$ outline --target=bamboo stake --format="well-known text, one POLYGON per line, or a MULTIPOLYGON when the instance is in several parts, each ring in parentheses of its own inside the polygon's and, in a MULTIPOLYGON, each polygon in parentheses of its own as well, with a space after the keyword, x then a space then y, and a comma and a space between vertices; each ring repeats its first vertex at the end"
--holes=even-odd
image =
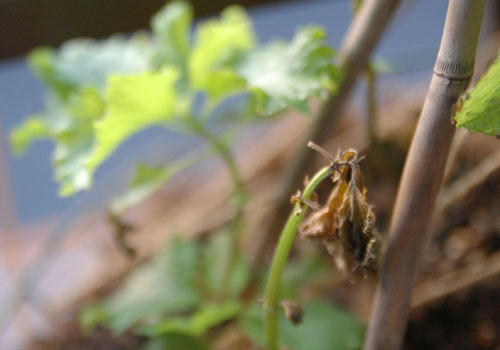
MULTIPOLYGON (((344 78, 335 94, 329 96, 326 102, 321 107, 309 132, 305 133, 302 143, 305 145, 309 139, 321 145, 332 136, 335 124, 340 116, 343 107, 359 75, 366 69, 371 53, 377 44, 388 25, 401 0, 365 0, 348 29, 346 35, 339 51, 339 65, 344 73, 344 78)), ((260 239, 258 261, 267 251, 266 247, 272 247, 271 240, 276 240, 289 211, 289 197, 302 183, 305 175, 312 167, 314 158, 306 148, 301 146, 286 172, 280 190, 275 209, 270 211, 272 216, 268 225, 262 236, 256 239, 260 239)))
POLYGON ((468 85, 473 72, 476 48, 485 4, 485 0, 451 0, 449 4, 440 48, 428 92, 406 162, 400 185, 390 228, 389 241, 374 304, 364 348, 368 350, 383 350, 399 349, 403 339, 410 307, 410 300, 418 269, 418 265, 422 250, 427 240, 435 202, 442 180, 454 128, 450 120, 455 102, 468 85))

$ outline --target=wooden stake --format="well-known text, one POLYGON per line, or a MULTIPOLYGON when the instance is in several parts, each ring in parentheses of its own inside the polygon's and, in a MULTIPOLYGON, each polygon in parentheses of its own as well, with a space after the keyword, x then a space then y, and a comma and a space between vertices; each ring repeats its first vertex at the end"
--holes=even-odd
POLYGON ((400 348, 404 337, 412 292, 417 274, 420 257, 428 237, 435 201, 441 185, 451 141, 455 129, 450 120, 455 102, 467 87, 473 72, 476 50, 485 4, 485 0, 450 0, 449 4, 440 48, 437 58, 432 79, 405 165, 393 213, 386 256, 383 264, 365 344, 365 350, 391 350, 400 348))

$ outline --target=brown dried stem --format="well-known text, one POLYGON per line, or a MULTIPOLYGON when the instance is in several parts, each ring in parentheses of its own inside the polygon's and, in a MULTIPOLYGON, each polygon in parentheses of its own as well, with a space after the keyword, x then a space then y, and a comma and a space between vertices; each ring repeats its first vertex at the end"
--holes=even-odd
MULTIPOLYGON (((330 96, 320 109, 310 130, 304 135, 303 144, 306 144, 308 140, 313 140, 319 144, 323 143, 332 136, 335 124, 340 116, 343 107, 358 77, 366 68, 372 51, 379 41, 384 31, 388 25, 401 0, 365 0, 347 31, 346 35, 339 51, 340 65, 344 78, 335 94, 330 96)), ((270 219, 267 229, 263 231, 263 235, 260 252, 261 255, 267 252, 266 247, 272 246, 270 243, 277 238, 289 210, 289 197, 300 185, 307 171, 312 168, 314 158, 310 154, 305 147, 300 147, 296 156, 288 168, 280 187, 275 209, 270 211, 273 215, 270 219)))
POLYGON ((365 349, 371 350, 400 348, 406 327, 407 319, 409 313, 411 296, 418 270, 418 264, 424 245, 427 240, 435 202, 441 185, 454 128, 450 121, 454 105, 468 85, 473 72, 476 48, 485 4, 485 0, 455 0, 449 2, 441 45, 434 68, 434 72, 416 131, 408 155, 400 184, 392 219, 386 255, 382 268, 380 281, 378 286, 365 344, 365 349))

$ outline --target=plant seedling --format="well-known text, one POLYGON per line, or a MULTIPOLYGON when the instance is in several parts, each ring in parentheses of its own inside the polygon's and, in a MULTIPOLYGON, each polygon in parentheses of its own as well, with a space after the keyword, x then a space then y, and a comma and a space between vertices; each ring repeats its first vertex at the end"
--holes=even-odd
MULTIPOLYGON (((328 177, 332 177, 335 186, 325 207, 312 215, 301 229, 302 235, 311 235, 322 240, 336 260, 342 261, 345 268, 349 267, 353 270, 359 269, 366 275, 377 271, 381 244, 380 236, 374 225, 375 217, 370 207, 366 202, 366 190, 364 186, 359 163, 363 158, 358 156, 357 151, 350 149, 344 152, 339 152, 335 159, 329 153, 314 143, 309 142, 308 146, 324 155, 331 162, 328 166, 321 169, 306 184, 302 196, 299 191, 292 196, 292 201, 294 208, 284 227, 275 251, 266 288, 265 301, 266 314, 265 321, 267 349, 272 350, 278 349, 279 289, 283 271, 297 231, 308 207, 307 203, 311 198, 317 186, 328 177)), ((291 310, 285 310, 285 315, 291 310)))

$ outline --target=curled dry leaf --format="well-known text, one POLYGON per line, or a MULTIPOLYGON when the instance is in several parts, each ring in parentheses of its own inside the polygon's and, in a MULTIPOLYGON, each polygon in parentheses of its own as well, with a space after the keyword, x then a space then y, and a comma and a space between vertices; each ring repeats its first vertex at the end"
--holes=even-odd
POLYGON ((381 238, 375 226, 375 215, 366 200, 366 188, 364 187, 362 174, 359 165, 360 160, 357 151, 350 149, 337 156, 332 165, 336 170, 332 178, 335 185, 329 196, 326 205, 312 214, 300 227, 300 232, 302 236, 313 239, 319 239, 325 246, 340 270, 349 274, 359 270, 366 276, 378 272, 379 259, 381 248, 381 238))

